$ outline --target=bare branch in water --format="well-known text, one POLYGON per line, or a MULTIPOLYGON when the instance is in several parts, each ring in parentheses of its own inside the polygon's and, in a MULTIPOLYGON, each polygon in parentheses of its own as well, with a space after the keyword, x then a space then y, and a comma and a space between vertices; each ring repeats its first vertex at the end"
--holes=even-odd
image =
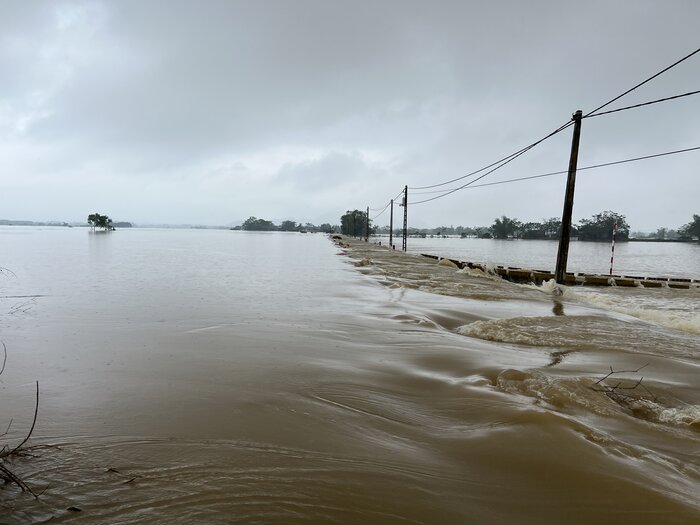
POLYGON ((31 493, 36 496, 29 486, 11 471, 0 462, 0 477, 7 480, 8 482, 12 482, 19 486, 23 491, 27 491, 31 493))
POLYGON ((656 402, 657 398, 653 395, 649 389, 642 385, 643 376, 627 386, 621 381, 611 386, 604 382, 615 374, 632 373, 637 373, 650 364, 648 363, 634 370, 615 370, 611 367, 609 372, 604 376, 593 383, 600 386, 599 388, 591 387, 594 391, 603 393, 612 400, 628 408, 632 408, 632 405, 639 402, 649 401, 656 402), (645 393, 641 394, 634 392, 640 387, 645 393))
MULTIPOLYGON (((10 470, 4 463, 4 459, 16 454, 20 451, 21 447, 25 445, 31 436, 34 430, 38 416, 39 396, 39 384, 37 380, 36 385, 36 400, 33 421, 30 429, 23 441, 17 446, 10 450, 7 445, 3 445, 0 449, 0 479, 10 483, 14 483, 23 491, 27 491, 36 497, 38 497, 27 484, 19 477, 10 470)), ((4 342, 0 342, 3 348, 3 361, 0 370, 1 375, 4 371, 7 359, 7 349, 4 342)), ((9 433, 13 420, 11 419, 5 431, 0 437, 4 437, 9 433)))
MULTIPOLYGON (((8 434, 12 424, 13 420, 12 418, 11 418, 5 432, 1 434, 0 433, 0 437, 3 437, 7 435, 8 434)), ((7 448, 5 447, 7 446, 3 446, 3 449, 7 448)), ((0 455, 2 452, 2 450, 0 450, 0 455)))
POLYGON ((14 277, 16 277, 16 274, 10 270, 6 268, 2 267, 0 267, 0 275, 8 274, 14 277))
POLYGON ((635 370, 626 370, 614 371, 612 367, 610 367, 610 372, 603 377, 594 383, 596 384, 600 384, 611 376, 615 374, 628 373, 637 373, 641 370, 643 369, 651 363, 646 363, 646 364, 642 366, 635 370))
POLYGON ((3 349, 4 355, 2 367, 0 370, 0 374, 1 376, 4 371, 5 367, 7 358, 7 350, 6 346, 4 342, 2 342, 3 349))
POLYGON ((0 454, 0 458, 2 458, 10 456, 17 452, 30 438, 34 430, 37 419, 38 414, 39 398, 39 384, 37 380, 36 385, 36 399, 34 416, 32 424, 30 429, 27 435, 22 442, 9 452, 4 453, 0 454))

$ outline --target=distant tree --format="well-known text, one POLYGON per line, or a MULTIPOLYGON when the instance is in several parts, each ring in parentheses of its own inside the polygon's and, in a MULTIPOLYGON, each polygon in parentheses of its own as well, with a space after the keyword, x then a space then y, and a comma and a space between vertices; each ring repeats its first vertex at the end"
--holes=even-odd
MULTIPOLYGON (((365 212, 356 209, 352 211, 348 210, 341 218, 341 234, 364 237, 366 231, 367 217, 365 212)), ((370 229, 371 227, 371 219, 370 221, 370 229)))
POLYGON ((295 221, 285 220, 280 225, 279 229, 282 231, 297 231, 297 225, 295 221))
POLYGON ((254 231, 274 231, 278 228, 270 221, 262 219, 258 219, 252 215, 243 223, 242 228, 243 230, 254 231))
POLYGON ((693 216, 693 220, 689 223, 680 228, 678 232, 682 238, 688 239, 697 238, 700 244, 700 215, 694 214, 693 216))
POLYGON ((333 227, 331 224, 327 223, 322 223, 318 228, 319 231, 326 233, 332 233, 333 231, 333 227))
POLYGON ((526 222, 528 223, 523 223, 520 229, 520 234, 521 238, 526 239, 545 239, 546 237, 545 228, 543 223, 535 222, 526 222))
POLYGON ((595 215, 590 219, 583 219, 579 221, 578 232, 578 236, 579 240, 590 241, 612 241, 613 225, 617 223, 616 236, 616 241, 627 241, 629 237, 630 228, 626 221, 625 216, 611 211, 605 211, 595 215))
POLYGON ((515 219, 511 219, 503 215, 501 218, 496 218, 494 224, 490 227, 490 231, 493 236, 498 239, 505 239, 509 237, 516 237, 521 226, 521 223, 515 219))
POLYGON ((559 239, 561 228, 561 220, 555 217, 543 221, 543 225, 545 237, 549 239, 559 239))
POLYGON ((112 219, 105 215, 101 215, 98 213, 93 213, 88 216, 87 221, 93 231, 97 228, 100 228, 106 231, 112 230, 112 219))

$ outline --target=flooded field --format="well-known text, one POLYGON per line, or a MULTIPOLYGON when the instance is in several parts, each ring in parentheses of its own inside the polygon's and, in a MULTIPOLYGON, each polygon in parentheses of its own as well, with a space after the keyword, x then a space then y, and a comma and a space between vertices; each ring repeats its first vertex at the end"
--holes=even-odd
MULTIPOLYGON (((412 253, 428 253, 473 262, 555 271, 558 242, 546 240, 505 240, 468 238, 464 239, 452 237, 444 238, 408 238, 408 251, 412 253)), ((618 242, 615 247, 614 258, 614 273, 633 276, 674 277, 700 279, 700 243, 618 242)), ((608 274, 610 269, 611 243, 571 241, 567 269, 572 272, 608 274)), ((396 247, 401 248, 401 237, 394 241, 396 247)), ((388 237, 382 239, 387 245, 388 237)))
POLYGON ((0 228, 4 272, 0 279, 0 339, 7 345, 7 365, 0 379, 0 431, 13 422, 0 444, 19 443, 32 423, 36 379, 41 389, 38 421, 26 456, 13 459, 9 466, 40 494, 38 500, 11 485, 0 486, 0 523, 502 523, 693 523, 700 520, 700 392, 700 289, 591 289, 513 284, 480 272, 455 270, 414 254, 404 254, 357 241, 338 247, 325 235, 188 230, 125 230, 93 235, 82 229, 38 229, 0 228))

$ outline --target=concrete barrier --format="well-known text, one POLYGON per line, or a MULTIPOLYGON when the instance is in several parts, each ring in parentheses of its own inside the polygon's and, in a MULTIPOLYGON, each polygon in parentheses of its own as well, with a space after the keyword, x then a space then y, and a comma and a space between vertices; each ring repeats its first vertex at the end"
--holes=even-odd
MULTIPOLYGON (((565 285, 609 286, 634 287, 641 285, 646 288, 661 288, 665 286, 675 289, 688 289, 692 287, 698 287, 700 280, 696 279, 680 278, 633 276, 586 274, 567 272, 565 276, 565 285)), ((519 267, 507 267, 499 265, 494 269, 494 273, 505 279, 517 282, 532 282, 539 284, 555 278, 554 273, 546 270, 532 270, 519 267)), ((453 263, 459 268, 467 268, 480 270, 486 272, 486 267, 482 264, 449 259, 453 263)), ((430 254, 420 254, 425 257, 436 260, 441 258, 430 254)))
POLYGON ((628 278, 615 278, 613 280, 616 286, 633 287, 637 286, 636 285, 636 281, 634 279, 628 278))

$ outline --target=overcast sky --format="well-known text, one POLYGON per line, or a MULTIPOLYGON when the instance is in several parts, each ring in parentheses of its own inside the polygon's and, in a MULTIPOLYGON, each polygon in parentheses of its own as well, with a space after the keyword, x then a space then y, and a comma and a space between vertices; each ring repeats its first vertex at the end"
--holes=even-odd
MULTIPOLYGON (((380 209, 405 186, 424 186, 459 177, 526 146, 568 121, 575 110, 589 111, 700 47, 700 3, 694 0, 560 1, 244 1, 57 1, 0 0, 0 218, 79 221, 94 211, 137 223, 237 224, 251 215, 268 219, 337 223, 346 209, 380 209)), ((574 208, 574 221, 608 209, 624 214, 634 231, 680 226, 700 212, 700 151, 579 173, 574 208)), ((583 121, 579 167, 700 145, 700 95, 583 121)), ((460 191, 439 200, 409 207, 409 226, 488 225, 502 214, 528 221, 561 215, 566 175, 460 191)), ((567 169, 571 139, 571 127, 481 181, 495 181, 567 169)), ((700 89, 700 53, 609 107, 613 108, 700 89)), ((431 196, 409 191, 409 202, 431 196)), ((375 222, 389 224, 388 211, 375 222)))

